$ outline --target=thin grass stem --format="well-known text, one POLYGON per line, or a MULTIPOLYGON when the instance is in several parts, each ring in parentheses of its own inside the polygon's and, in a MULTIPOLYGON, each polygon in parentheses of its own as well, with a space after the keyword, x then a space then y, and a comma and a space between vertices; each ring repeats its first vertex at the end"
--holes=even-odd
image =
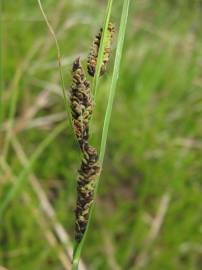
POLYGON ((0 23, 0 71, 1 69, 0 74, 0 127, 3 121, 4 108, 3 99, 3 93, 4 83, 3 64, 3 34, 4 30, 3 13, 3 5, 1 1, 0 6, 0 12, 1 16, 0 23))
POLYGON ((101 142, 100 153, 100 162, 101 166, 102 166, 106 149, 107 138, 111 116, 112 110, 115 94, 116 89, 119 76, 120 65, 122 56, 124 41, 125 35, 128 16, 129 7, 130 3, 130 0, 124 0, 119 31, 117 45, 115 60, 114 67, 109 95, 107 107, 105 115, 104 123, 101 142))
MULTIPOLYGON (((45 12, 41 3, 41 0, 37 0, 38 4, 44 19, 46 23, 50 33, 52 36, 55 43, 56 48, 57 52, 57 57, 58 65, 60 76, 61 85, 63 96, 65 109, 67 114, 67 122, 69 125, 69 122, 72 129, 73 130, 74 130, 71 116, 70 108, 68 100, 69 100, 68 95, 67 97, 65 86, 63 73, 62 66, 62 59, 60 47, 55 33, 52 26, 51 25, 45 12)), ((74 134, 75 138, 76 138, 75 132, 74 134)), ((80 151, 80 148, 79 149, 80 151)))
POLYGON ((58 68, 59 66, 60 77, 62 90, 65 106, 65 107, 67 114, 68 118, 71 124, 71 114, 69 109, 68 98, 66 94, 66 91, 65 86, 63 73, 62 68, 61 53, 59 44, 55 33, 52 27, 44 10, 41 3, 41 0, 37 0, 38 2, 38 4, 44 19, 51 34, 55 42, 55 44, 57 52, 58 68))

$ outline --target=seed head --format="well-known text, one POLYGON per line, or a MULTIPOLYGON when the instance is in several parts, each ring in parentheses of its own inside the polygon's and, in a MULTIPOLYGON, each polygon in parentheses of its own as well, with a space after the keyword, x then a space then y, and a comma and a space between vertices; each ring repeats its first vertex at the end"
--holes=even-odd
POLYGON ((73 127, 81 149, 82 155, 82 159, 80 169, 78 170, 77 197, 77 201, 75 213, 76 214, 75 231, 75 238, 77 242, 80 242, 85 232, 88 221, 89 215, 90 207, 93 201, 93 197, 95 186, 96 180, 100 172, 100 167, 98 163, 98 157, 97 150, 93 147, 89 145, 89 122, 91 118, 94 105, 90 89, 90 84, 86 81, 83 69, 80 62, 78 57, 73 64, 72 72, 72 76, 73 80, 70 93, 70 100, 72 117, 73 127))
MULTIPOLYGON (((88 60, 87 67, 89 75, 94 76, 95 74, 97 61, 100 45, 103 31, 102 27, 94 39, 88 58, 88 60)), ((111 53, 111 47, 113 38, 115 31, 114 25, 111 23, 110 22, 108 26, 108 30, 107 34, 108 34, 105 44, 104 51, 104 55, 102 64, 100 72, 100 76, 102 76, 106 71, 107 64, 108 64, 111 53)))
POLYGON ((93 101, 91 95, 90 88, 90 84, 86 81, 83 69, 81 65, 80 58, 77 58, 73 64, 72 73, 73 80, 70 93, 70 101, 72 116, 73 128, 74 126, 75 133, 78 140, 81 148, 83 147, 84 141, 88 139, 89 133, 88 123, 92 115, 93 105, 93 101))

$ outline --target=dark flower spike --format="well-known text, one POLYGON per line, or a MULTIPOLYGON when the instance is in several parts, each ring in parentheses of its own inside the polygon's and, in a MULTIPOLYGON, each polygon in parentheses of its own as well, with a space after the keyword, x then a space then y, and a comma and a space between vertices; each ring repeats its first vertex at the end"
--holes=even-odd
POLYGON ((70 96, 70 100, 72 116, 73 127, 81 149, 82 155, 82 160, 80 168, 78 172, 77 197, 77 203, 75 212, 76 216, 75 233, 75 238, 77 242, 80 242, 85 232, 88 221, 90 208, 93 201, 93 197, 96 181, 97 178, 100 172, 100 167, 98 163, 98 157, 97 150, 93 147, 89 145, 89 122, 91 118, 93 110, 94 105, 93 100, 91 95, 90 86, 86 79, 80 62, 80 58, 77 58, 73 64, 72 72, 73 82, 71 87, 70 96))
MULTIPOLYGON (((89 75, 94 76, 95 74, 96 67, 99 50, 102 36, 103 29, 101 28, 99 32, 96 36, 94 40, 88 57, 87 66, 88 71, 89 75)), ((111 47, 113 38, 115 31, 114 25, 111 23, 109 23, 108 30, 108 35, 106 41, 106 42, 104 45, 104 55, 102 64, 100 72, 100 76, 101 76, 106 72, 107 64, 108 64, 111 53, 111 47)))
POLYGON ((98 163, 98 157, 96 149, 90 146, 88 146, 85 151, 84 156, 82 160, 81 166, 79 170, 78 182, 77 191, 77 199, 76 214, 75 237, 76 241, 80 242, 82 239, 83 235, 85 232, 89 217, 89 214, 90 208, 93 202, 93 198, 96 181, 97 178, 100 172, 100 167, 98 163))
POLYGON ((72 72, 73 82, 71 88, 70 95, 70 99, 72 118, 73 125, 75 133, 80 145, 81 149, 83 148, 84 142, 88 138, 89 134, 88 128, 88 124, 91 117, 94 104, 91 95, 90 88, 90 84, 86 81, 83 69, 81 65, 80 58, 77 58, 73 64, 72 72))

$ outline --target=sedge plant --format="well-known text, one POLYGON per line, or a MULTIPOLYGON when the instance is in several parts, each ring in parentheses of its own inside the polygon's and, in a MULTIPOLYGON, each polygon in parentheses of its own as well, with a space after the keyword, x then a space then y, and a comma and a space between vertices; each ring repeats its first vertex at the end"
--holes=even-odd
MULTIPOLYGON (((78 211, 81 218, 84 218, 86 211, 87 213, 85 223, 81 219, 79 225, 86 224, 81 234, 77 233, 74 248, 72 262, 72 270, 78 270, 82 250, 89 228, 92 217, 99 186, 100 174, 104 159, 112 109, 118 80, 125 35, 129 8, 130 0, 124 0, 122 10, 115 57, 113 73, 110 88, 107 107, 104 120, 99 157, 96 149, 89 145, 89 122, 91 118, 93 105, 89 90, 89 84, 86 80, 79 58, 76 59, 73 66, 73 84, 70 96, 70 104, 72 112, 72 124, 75 134, 80 146, 81 152, 83 156, 81 167, 79 171, 80 177, 77 189, 79 193, 86 192, 91 195, 80 199, 84 200, 86 199, 89 201, 82 203, 77 201, 77 208, 88 207, 78 211), (84 186, 81 180, 84 180, 86 173, 90 175, 88 181, 84 186)), ((101 35, 98 53, 96 61, 95 73, 93 76, 92 92, 94 95, 94 100, 96 103, 96 98, 104 59, 106 54, 106 47, 109 37, 109 25, 113 3, 113 0, 108 0, 106 12, 101 35)), ((59 68, 65 106, 68 113, 68 118, 70 121, 70 110, 64 85, 63 74, 61 63, 61 55, 59 45, 55 34, 50 24, 44 11, 40 0, 37 0, 41 11, 47 25, 55 41, 57 52, 59 68)), ((81 194, 78 194, 78 200, 80 198, 81 194)), ((76 225, 76 231, 80 227, 76 225)))
MULTIPOLYGON (((110 122, 113 105, 119 74, 121 60, 123 48, 127 22, 130 0, 125 0, 123 3, 122 13, 121 18, 118 37, 117 41, 117 45, 113 73, 110 88, 107 107, 106 110, 103 128, 99 158, 99 164, 102 169, 105 153, 108 133, 110 122)), ((93 93, 95 93, 95 98, 97 93, 100 74, 102 64, 104 55, 104 50, 107 38, 108 27, 112 8, 113 1, 108 1, 108 5, 106 13, 106 17, 104 23, 103 29, 104 29, 97 63, 96 72, 93 83, 93 93)), ((92 217, 94 207, 98 191, 100 175, 97 176, 93 197, 86 229, 83 236, 81 241, 75 243, 73 258, 72 266, 72 270, 78 269, 79 262, 81 255, 82 250, 92 217)))

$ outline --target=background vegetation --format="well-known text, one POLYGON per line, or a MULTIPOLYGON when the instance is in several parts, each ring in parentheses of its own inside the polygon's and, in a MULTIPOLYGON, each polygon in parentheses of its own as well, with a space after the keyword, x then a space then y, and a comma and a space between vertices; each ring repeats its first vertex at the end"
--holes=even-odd
MULTIPOLYGON (((201 269, 202 261, 202 201, 201 197, 202 147, 202 90, 202 30, 201 26, 202 6, 201 1, 175 0, 138 0, 132 1, 120 77, 110 129, 107 150, 95 214, 83 253, 83 269, 125 269, 174 270, 201 269)), ((2 1, 1 34, 3 75, 3 101, 1 105, 1 116, 0 145, 3 150, 9 127, 9 113, 14 95, 18 97, 9 150, 6 161, 1 150, 0 185, 0 197, 2 202, 39 144, 61 123, 67 120, 59 80, 55 47, 35 0, 2 1)), ((24 180, 17 194, 7 209, 0 223, 0 265, 10 270, 69 269, 65 246, 71 253, 71 241, 73 240, 76 179, 79 160, 79 152, 70 126, 65 126, 59 136, 52 141, 38 159, 31 172, 24 180), (47 197, 54 209, 47 207, 47 197), (62 230, 61 225, 65 228, 67 234, 62 230)), ((43 4, 59 40, 63 57, 63 68, 67 92, 71 83, 71 63, 78 54, 83 58, 87 55, 93 37, 102 22, 106 5, 105 1, 76 0, 72 1, 61 1, 45 0, 43 4)), ((96 113, 92 124, 94 145, 99 146, 104 113, 111 75, 110 67, 108 75, 103 79, 99 89, 96 113)), ((118 26, 121 0, 116 0, 113 12, 113 20, 118 26)))

